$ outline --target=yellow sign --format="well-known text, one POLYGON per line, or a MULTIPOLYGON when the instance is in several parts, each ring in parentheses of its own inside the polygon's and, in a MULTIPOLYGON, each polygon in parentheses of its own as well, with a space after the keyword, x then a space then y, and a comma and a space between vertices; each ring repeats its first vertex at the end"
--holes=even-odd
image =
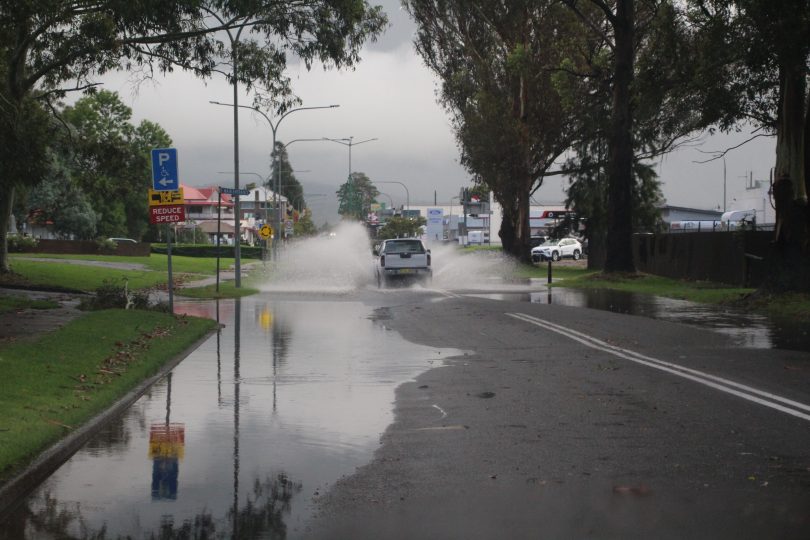
POLYGON ((273 230, 269 225, 265 224, 259 230, 259 234, 262 239, 266 240, 270 238, 273 234, 273 230))
POLYGON ((183 188, 176 191, 156 191, 149 188, 148 200, 149 198, 149 206, 173 205, 184 204, 183 188))

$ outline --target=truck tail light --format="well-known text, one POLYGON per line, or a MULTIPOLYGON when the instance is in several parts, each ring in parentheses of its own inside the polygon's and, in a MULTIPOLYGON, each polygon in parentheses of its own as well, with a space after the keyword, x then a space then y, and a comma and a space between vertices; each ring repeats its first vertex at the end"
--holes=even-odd
POLYGON ((431 264, 431 257, 430 253, 427 253, 427 266, 430 266, 431 264))
POLYGON ((385 255, 382 255, 380 258, 380 263, 383 268, 385 267, 385 255))

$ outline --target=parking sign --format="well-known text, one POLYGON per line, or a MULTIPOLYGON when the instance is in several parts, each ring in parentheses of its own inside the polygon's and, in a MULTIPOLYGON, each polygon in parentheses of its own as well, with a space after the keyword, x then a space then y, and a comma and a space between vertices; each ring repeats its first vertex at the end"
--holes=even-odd
POLYGON ((176 148, 166 148, 164 149, 154 149, 151 151, 152 163, 153 189, 157 191, 179 191, 178 157, 176 148))

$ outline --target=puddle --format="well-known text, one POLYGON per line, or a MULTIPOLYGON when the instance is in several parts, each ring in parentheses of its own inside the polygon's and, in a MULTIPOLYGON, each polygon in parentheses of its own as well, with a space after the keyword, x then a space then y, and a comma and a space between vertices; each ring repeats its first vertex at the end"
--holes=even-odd
POLYGON ((264 296, 215 302, 176 302, 176 311, 217 318, 227 326, 203 344, 137 402, 118 420, 113 422, 44 482, 4 524, 0 537, 18 539, 51 537, 68 538, 305 537, 303 528, 313 509, 311 501, 342 476, 369 461, 383 431, 393 420, 392 406, 395 387, 461 351, 413 345, 384 327, 384 313, 356 302, 276 302, 264 296))
POLYGON ((810 333, 807 328, 788 320, 781 320, 737 310, 692 302, 621 291, 554 288, 532 292, 470 292, 467 296, 491 299, 582 307, 642 316, 696 326, 728 335, 735 346, 754 348, 773 348, 791 350, 810 351, 810 333))

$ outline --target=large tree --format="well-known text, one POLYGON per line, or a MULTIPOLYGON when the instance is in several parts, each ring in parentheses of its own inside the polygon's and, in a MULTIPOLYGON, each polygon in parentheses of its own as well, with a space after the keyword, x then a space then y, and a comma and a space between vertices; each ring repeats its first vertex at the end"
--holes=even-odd
POLYGON ((353 172, 347 180, 347 182, 343 183, 336 192, 338 198, 339 204, 338 214, 342 216, 344 219, 364 221, 372 203, 376 203, 376 198, 380 193, 365 173, 359 172, 353 172))
POLYGON ((786 0, 779 2, 764 0, 688 0, 689 15, 700 50, 699 60, 706 83, 704 112, 707 125, 714 123, 724 130, 740 129, 741 124, 753 126, 757 132, 754 136, 776 135, 772 196, 776 211, 775 252, 769 255, 770 272, 764 286, 774 289, 810 290, 810 210, 807 199, 810 191, 810 94, 808 87, 810 56, 810 4, 805 0, 786 0))
POLYGON ((119 0, 101 0, 94 2, 55 0, 0 0, 0 73, 0 143, 12 144, 0 156, 0 224, 0 272, 9 271, 6 253, 6 228, 13 204, 15 187, 38 182, 42 177, 42 171, 33 170, 27 149, 37 147, 31 143, 40 140, 38 124, 30 121, 32 108, 63 95, 67 86, 76 90, 91 87, 97 76, 114 69, 139 70, 147 75, 155 71, 169 71, 178 66, 205 77, 229 62, 231 56, 222 31, 244 29, 245 41, 238 46, 241 68, 236 73, 236 80, 249 86, 257 84, 267 89, 269 99, 279 95, 289 99, 289 86, 283 75, 288 53, 298 55, 308 67, 316 59, 338 67, 356 63, 362 43, 380 33, 387 20, 379 7, 371 7, 363 0, 313 0, 309 2, 257 0, 145 0, 138 2, 119 0))
POLYGON ((562 115, 561 97, 554 86, 550 67, 560 64, 559 50, 553 46, 556 29, 567 14, 557 3, 526 0, 505 3, 497 0, 478 1, 471 10, 470 3, 462 0, 406 0, 404 4, 419 26, 415 46, 428 65, 441 79, 441 100, 452 116, 463 163, 479 183, 491 191, 504 210, 499 234, 505 251, 525 260, 529 255, 529 202, 531 193, 540 187, 547 171, 573 140, 571 126, 562 115))

